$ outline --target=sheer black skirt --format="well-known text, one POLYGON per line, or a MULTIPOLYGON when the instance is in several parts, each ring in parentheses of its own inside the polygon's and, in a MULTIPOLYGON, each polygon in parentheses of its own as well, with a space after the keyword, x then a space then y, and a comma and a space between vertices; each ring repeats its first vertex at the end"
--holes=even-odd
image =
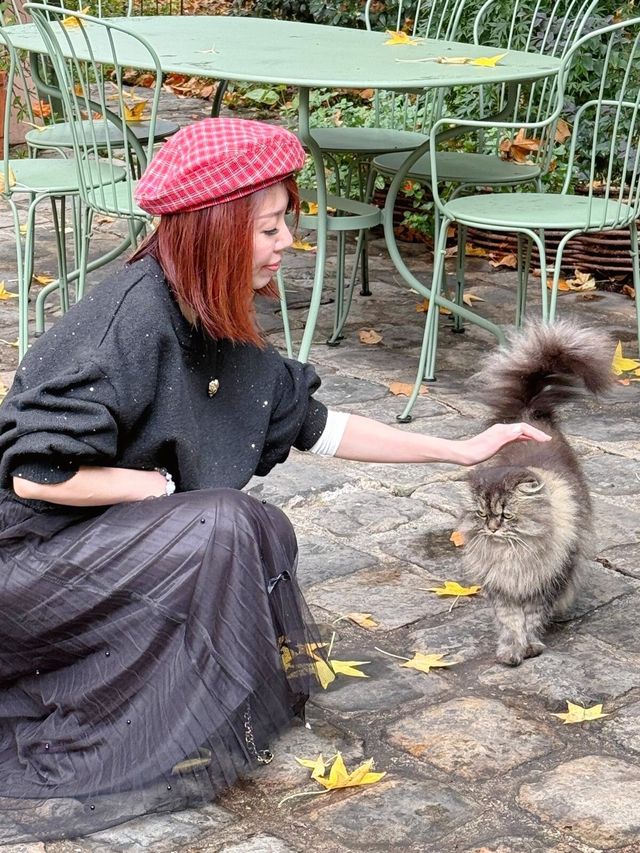
POLYGON ((302 710, 315 677, 314 662, 322 653, 295 580, 297 548, 292 526, 281 511, 232 489, 216 489, 115 506, 92 514, 65 508, 40 513, 11 499, 0 502, 0 838, 6 843, 79 836, 145 813, 177 809, 210 800, 243 773, 269 760, 268 741, 302 710))

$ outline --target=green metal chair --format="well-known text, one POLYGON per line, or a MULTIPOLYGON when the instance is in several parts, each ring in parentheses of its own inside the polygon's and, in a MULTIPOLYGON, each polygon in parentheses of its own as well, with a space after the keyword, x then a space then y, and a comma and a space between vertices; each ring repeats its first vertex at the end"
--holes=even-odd
MULTIPOLYGON (((157 55, 148 42, 107 19, 101 19, 59 7, 27 3, 25 8, 31 15, 47 48, 55 76, 64 118, 71 130, 75 168, 77 172, 82 204, 81 242, 76 299, 83 297, 86 273, 108 262, 136 243, 139 236, 151 219, 134 201, 133 194, 137 177, 152 157, 158 104, 161 91, 161 66, 157 55), (123 82, 124 67, 119 57, 126 54, 134 41, 137 56, 142 50, 146 56, 145 65, 154 76, 156 83, 150 90, 147 142, 139 138, 133 126, 125 120, 128 95, 123 82), (92 220, 95 213, 122 219, 128 224, 128 235, 121 244, 105 255, 88 262, 92 220), (101 44, 101 55, 109 55, 115 89, 112 95, 102 84, 104 67, 95 60, 93 47, 101 44), (98 164, 108 180, 98 185, 89 176, 98 164), (80 26, 68 27, 63 23, 70 14, 80 22, 80 26), (113 127, 118 133, 113 139, 113 127)), ((43 287, 36 305, 36 327, 38 332, 44 328, 44 301, 48 290, 43 287)))
MULTIPOLYGON (((471 194, 444 201, 437 190, 441 179, 438 170, 438 134, 452 119, 437 122, 432 129, 430 159, 434 198, 442 218, 442 226, 435 254, 433 284, 416 384, 405 411, 407 416, 417 396, 422 377, 434 375, 438 330, 438 309, 441 305, 490 331, 501 341, 505 338, 500 328, 474 312, 444 298, 437 292, 442 282, 445 260, 447 227, 454 222, 464 227, 474 226, 498 232, 517 232, 520 243, 528 243, 528 252, 521 254, 515 302, 515 323, 521 323, 525 314, 530 246, 535 245, 540 255, 541 320, 552 323, 555 316, 563 253, 568 241, 580 234, 629 228, 637 321, 636 332, 640 347, 640 272, 637 219, 640 214, 640 17, 605 27, 582 37, 563 58, 555 96, 555 108, 544 121, 532 122, 525 126, 536 133, 552 128, 564 106, 564 94, 574 60, 589 52, 603 58, 595 96, 579 107, 575 116, 566 177, 560 193, 520 192, 471 194), (558 246, 548 296, 545 233, 547 229, 566 231, 558 246), (578 148, 589 157, 588 170, 578 170, 575 159, 578 148), (571 191, 575 184, 584 185, 584 195, 571 191)), ((462 128, 487 129, 489 123, 477 121, 456 121, 455 126, 462 128)), ((509 132, 521 128, 521 123, 499 124, 509 132)))
MULTIPOLYGON (((10 158, 10 127, 13 96, 17 89, 24 93, 24 70, 17 51, 12 44, 8 29, 0 26, 0 43, 8 59, 7 84, 7 93, 3 123, 4 130, 1 196, 11 209, 16 249, 19 308, 18 346, 20 359, 24 356, 28 346, 28 309, 29 289, 33 272, 33 250, 35 238, 36 214, 43 201, 51 202, 53 213, 59 279, 53 285, 60 292, 61 304, 65 309, 67 297, 66 286, 67 275, 64 239, 64 216, 59 217, 57 204, 64 210, 64 200, 80 196, 80 185, 75 163, 71 160, 55 159, 10 158), (24 232, 24 246, 20 217, 19 202, 26 203, 26 220, 24 232)), ((102 163, 93 162, 87 165, 84 181, 96 188, 109 179, 108 169, 102 163)))

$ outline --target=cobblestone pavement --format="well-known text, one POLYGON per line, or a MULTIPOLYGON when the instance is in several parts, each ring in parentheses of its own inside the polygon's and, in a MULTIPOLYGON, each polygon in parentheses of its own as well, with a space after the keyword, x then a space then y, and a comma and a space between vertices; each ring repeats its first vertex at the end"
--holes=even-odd
MULTIPOLYGON (((447 579, 460 580, 459 553, 450 541, 465 488, 462 470, 449 465, 368 465, 295 454, 268 478, 251 482, 249 491, 284 508, 300 535, 300 580, 317 619, 335 629, 334 657, 366 662, 367 679, 340 677, 308 706, 310 729, 295 725, 274 744, 274 761, 206 808, 136 820, 82 840, 1 847, 2 853, 172 853, 299 853, 303 851, 423 851, 429 853, 551 853, 640 852, 640 447, 638 441, 639 383, 617 388, 604 403, 586 400, 567 406, 562 423, 581 456, 592 488, 596 513, 597 553, 585 572, 584 585, 569 618, 553 627, 545 654, 512 670, 495 663, 491 614, 482 596, 453 603, 425 590, 447 579), (340 749, 350 769, 371 756, 387 776, 377 785, 277 803, 287 795, 315 788, 293 757, 331 756, 340 749), (449 653, 457 665, 428 675, 406 669, 379 649, 408 658, 414 650, 449 653), (609 717, 582 725, 565 726, 551 714, 565 710, 567 700, 587 706, 602 702, 609 717), (353 611, 372 613, 378 625, 368 631, 339 617, 353 611)), ((424 316, 416 312, 417 297, 401 285, 378 238, 371 251, 372 297, 357 297, 342 345, 332 349, 322 344, 331 324, 330 288, 311 356, 324 380, 319 396, 333 407, 393 422, 403 402, 388 391, 390 381, 413 381, 424 316), (383 341, 370 347, 359 342, 357 331, 376 328, 383 341)), ((400 429, 451 437, 468 436, 480 428, 484 411, 469 398, 468 378, 494 340, 475 327, 460 335, 448 334, 444 316, 438 380, 416 404, 414 421, 400 429)), ((560 296, 560 315, 608 328, 634 354, 633 302, 620 294, 568 294, 560 296)), ((482 298, 481 311, 507 324, 513 316, 515 274, 495 271, 483 259, 469 258, 469 290, 482 298)), ((300 333, 311 276, 311 257, 295 252, 287 263, 294 326, 300 333)), ((8 218, 1 219, 0 274, 11 289, 14 265, 8 218)), ((15 340, 17 312, 14 300, 0 302, 0 337, 15 340)), ((54 274, 44 222, 35 272, 54 274)), ((260 314, 274 344, 282 344, 278 313, 263 306, 260 314)), ((406 246, 415 270, 426 273, 428 257, 422 247, 406 246)), ((97 244, 114 245, 116 225, 98 225, 97 244)), ((2 366, 8 371, 15 362, 15 348, 0 343, 2 366)), ((181 104, 182 118, 203 114, 201 103, 181 104)), ((531 313, 536 311, 536 293, 531 293, 531 313)))

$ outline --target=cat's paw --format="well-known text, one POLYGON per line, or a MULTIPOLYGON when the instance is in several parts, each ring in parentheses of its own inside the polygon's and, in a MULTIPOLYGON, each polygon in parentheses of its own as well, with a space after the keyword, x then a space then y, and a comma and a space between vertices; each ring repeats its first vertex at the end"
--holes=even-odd
POLYGON ((528 658, 536 657, 542 654, 545 648, 545 644, 539 641, 533 641, 529 643, 525 652, 525 657, 528 658))
POLYGON ((513 667, 519 666, 523 661, 525 655, 523 650, 512 648, 514 647, 498 646, 496 658, 498 662, 513 667))

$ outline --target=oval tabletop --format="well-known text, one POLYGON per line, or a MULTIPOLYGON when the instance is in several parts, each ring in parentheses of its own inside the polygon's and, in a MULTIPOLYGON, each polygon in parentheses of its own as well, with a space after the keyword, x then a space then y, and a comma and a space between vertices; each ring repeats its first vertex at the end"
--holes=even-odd
MULTIPOLYGON (((304 87, 385 88, 405 90, 478 84, 488 82, 514 82, 538 79, 556 74, 561 64, 557 58, 517 51, 506 51, 494 67, 470 64, 473 59, 491 57, 504 53, 497 48, 425 39, 416 44, 386 44, 389 34, 329 26, 244 17, 204 16, 150 16, 108 19, 113 23, 146 39, 158 54, 163 71, 231 80, 289 84, 304 87), (442 62, 454 58, 456 63, 442 62)), ((7 31, 15 47, 44 53, 44 46, 33 24, 10 26, 7 31)), ((137 55, 136 43, 123 32, 115 39, 122 65, 144 69, 150 66, 137 55)), ((112 53, 107 49, 104 32, 96 28, 96 38, 91 33, 91 44, 96 60, 111 61, 112 53), (101 56, 101 39, 106 48, 101 56)), ((87 55, 82 53, 83 34, 68 28, 64 33, 74 41, 80 58, 87 55)))

